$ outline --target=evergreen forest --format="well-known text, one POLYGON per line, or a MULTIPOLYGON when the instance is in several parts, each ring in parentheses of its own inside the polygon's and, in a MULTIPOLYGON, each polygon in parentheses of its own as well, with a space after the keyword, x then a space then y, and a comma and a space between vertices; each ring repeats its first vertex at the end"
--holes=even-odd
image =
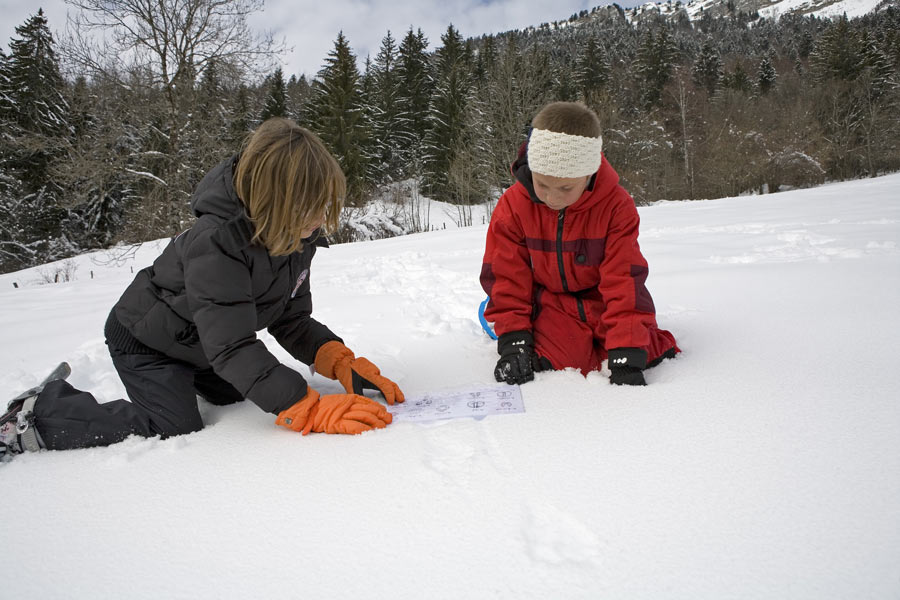
MULTIPOLYGON (((285 116, 318 133, 339 160, 348 180, 347 210, 357 210, 402 182, 407 195, 395 194, 398 202, 410 201, 408 192, 466 207, 493 201, 512 183, 509 168, 537 110, 551 100, 578 100, 593 108, 602 119, 605 154, 638 204, 762 193, 882 174, 900 169, 900 7, 888 2, 865 17, 829 19, 788 14, 774 20, 733 9, 691 21, 683 10, 632 20, 617 5, 598 7, 560 21, 495 35, 467 38, 451 24, 438 40, 429 40, 414 25, 404 32, 386 32, 376 56, 356 57, 350 40, 339 32, 315 77, 286 73, 277 66, 285 50, 267 34, 250 31, 246 18, 263 7, 261 0, 162 0, 140 13, 124 0, 66 0, 78 9, 59 41, 41 10, 18 26, 6 49, 0 48, 0 272, 9 272, 90 250, 175 235, 193 222, 188 203, 193 189, 209 168, 237 151, 248 132, 268 117, 285 116)), ((338 231, 337 241, 353 239, 352 231, 338 231)))

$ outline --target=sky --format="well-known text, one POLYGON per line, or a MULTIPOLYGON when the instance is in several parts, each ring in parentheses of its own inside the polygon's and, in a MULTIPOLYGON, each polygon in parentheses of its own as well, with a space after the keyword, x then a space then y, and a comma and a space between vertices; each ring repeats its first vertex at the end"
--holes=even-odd
MULTIPOLYGON (((900 596, 900 375, 895 352, 900 324, 900 174, 773 194, 691 202, 663 202, 640 208, 640 248, 651 266, 648 281, 660 326, 673 332, 683 352, 646 373, 647 387, 610 386, 607 372, 542 372, 520 389, 525 412, 426 422, 401 422, 357 436, 298 434, 275 426, 275 418, 248 401, 222 407, 200 402, 204 430, 168 439, 133 437, 111 447, 25 454, 0 465, 4 508, 1 598, 55 600, 257 599, 400 600, 690 599, 895 600, 900 596)), ((402 387, 407 405, 440 407, 445 391, 495 390, 496 344, 481 329, 476 314, 486 229, 475 206, 474 227, 454 228, 455 207, 423 201, 419 207, 438 231, 319 249, 310 271, 315 316, 402 387)), ((102 338, 106 314, 139 269, 151 263, 168 240, 144 243, 131 259, 116 262, 104 251, 0 276, 0 387, 10 397, 36 383, 61 359, 72 363, 71 384, 106 401, 125 394, 102 338), (57 269, 70 273, 70 281, 48 285, 57 269)), ((266 331, 259 334, 270 350, 322 394, 342 393, 341 387, 291 358, 266 331)))
MULTIPOLYGON (((361 62, 369 55, 374 58, 386 33, 390 30, 395 39, 401 38, 411 26, 424 32, 433 49, 440 44, 440 37, 451 23, 466 37, 505 31, 569 18, 573 13, 607 3, 600 0, 557 0, 551 3, 544 0, 429 0, 398 2, 391 0, 267 0, 263 12, 256 14, 250 22, 255 29, 273 31, 278 39, 283 39, 292 51, 283 57, 283 67, 286 74, 314 76, 321 67, 339 32, 343 31, 361 62)), ((22 0, 0 0, 0 13, 4 17, 0 32, 0 39, 5 50, 17 27, 42 6, 52 32, 58 37, 65 27, 67 10, 73 10, 61 0, 46 0, 40 3, 22 0)), ((624 8, 642 3, 635 0, 619 1, 624 8)))

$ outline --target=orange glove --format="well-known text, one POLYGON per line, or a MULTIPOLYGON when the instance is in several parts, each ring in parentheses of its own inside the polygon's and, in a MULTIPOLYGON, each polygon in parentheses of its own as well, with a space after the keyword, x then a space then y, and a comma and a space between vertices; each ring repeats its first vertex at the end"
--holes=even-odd
POLYGON ((376 428, 383 428, 392 422, 392 415, 380 404, 366 397, 350 394, 341 394, 321 396, 317 391, 309 388, 307 395, 301 400, 279 414, 276 420, 276 424, 306 435, 311 431, 321 433, 357 434, 376 428))
POLYGON ((317 372, 331 379, 338 379, 348 393, 361 394, 364 389, 374 389, 380 391, 390 405, 404 401, 404 395, 395 382, 381 375, 379 369, 366 358, 356 358, 353 352, 339 341, 330 341, 320 347, 315 358, 315 368, 317 372))

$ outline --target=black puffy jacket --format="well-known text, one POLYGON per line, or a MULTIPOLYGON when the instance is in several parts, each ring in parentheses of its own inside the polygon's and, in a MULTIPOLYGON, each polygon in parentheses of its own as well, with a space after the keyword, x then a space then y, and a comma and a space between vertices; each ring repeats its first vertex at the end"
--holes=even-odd
POLYGON ((115 306, 115 315, 137 340, 157 351, 200 368, 212 367, 216 373, 264 410, 277 414, 305 396, 308 384, 298 372, 278 362, 255 333, 265 327, 294 358, 311 365, 320 346, 329 341, 341 339, 311 316, 310 265, 317 246, 328 246, 323 238, 304 244, 301 251, 288 256, 272 257, 263 246, 249 243, 254 229, 233 186, 233 169, 237 161, 236 155, 213 168, 199 183, 190 203, 197 220, 193 226, 173 239, 151 266, 140 271, 115 306))

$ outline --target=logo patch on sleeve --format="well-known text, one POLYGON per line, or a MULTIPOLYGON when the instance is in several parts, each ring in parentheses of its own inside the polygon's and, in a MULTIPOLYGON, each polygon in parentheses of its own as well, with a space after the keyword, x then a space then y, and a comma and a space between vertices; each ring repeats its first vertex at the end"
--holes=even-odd
POLYGON ((291 294, 291 298, 295 297, 299 289, 307 278, 309 271, 308 269, 304 269, 300 274, 296 282, 296 284, 291 294))

